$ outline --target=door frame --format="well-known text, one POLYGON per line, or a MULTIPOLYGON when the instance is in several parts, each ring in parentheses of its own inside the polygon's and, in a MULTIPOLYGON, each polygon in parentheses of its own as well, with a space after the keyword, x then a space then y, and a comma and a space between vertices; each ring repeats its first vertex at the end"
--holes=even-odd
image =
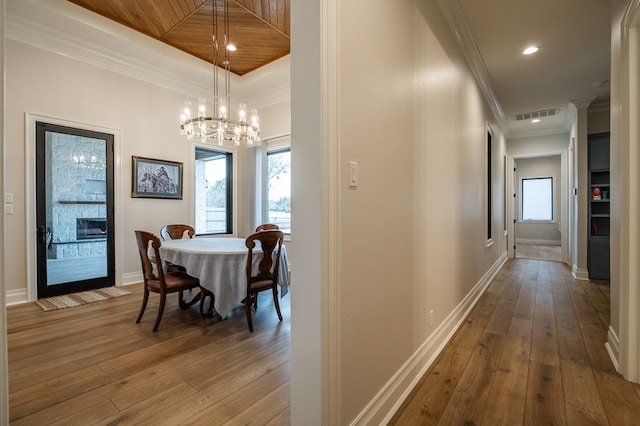
POLYGON ((512 200, 507 204, 508 212, 508 235, 512 237, 508 241, 507 253, 509 258, 515 258, 515 251, 514 247, 516 238, 515 225, 516 213, 516 200, 514 196, 516 192, 517 178, 514 170, 515 164, 518 159, 554 156, 559 156, 561 163, 561 177, 562 184, 555 188, 560 191, 559 198, 561 213, 558 219, 560 223, 561 241, 562 263, 569 263, 570 257, 568 234, 569 228, 569 199, 571 196, 568 168, 569 148, 562 150, 553 150, 541 152, 513 155, 507 153, 507 167, 511 176, 507 180, 507 186, 508 196, 512 200))
POLYGON ((86 290, 92 290, 115 285, 115 245, 114 222, 113 141, 114 137, 112 133, 96 132, 82 128, 56 125, 48 122, 38 121, 36 125, 36 211, 38 234, 36 247, 37 255, 37 299, 73 293, 86 290), (53 285, 49 284, 50 272, 49 268, 48 247, 42 239, 46 234, 42 230, 54 217, 50 216, 49 207, 53 208, 49 199, 54 189, 48 181, 47 165, 53 160, 48 158, 47 133, 63 134, 100 140, 103 145, 106 169, 105 177, 106 201, 105 208, 106 220, 106 249, 104 257, 106 262, 106 275, 72 281, 60 282, 53 285))
POLYGON ((27 112, 25 116, 25 194, 26 246, 26 253, 27 301, 37 300, 37 247, 36 240, 37 236, 36 199, 36 122, 44 122, 57 125, 82 129, 98 132, 113 134, 114 140, 113 166, 114 170, 114 210, 113 214, 115 233, 114 238, 115 260, 115 286, 122 285, 121 274, 117 273, 122 270, 122 243, 123 239, 122 220, 122 200, 121 151, 121 131, 117 129, 85 123, 61 119, 27 112))

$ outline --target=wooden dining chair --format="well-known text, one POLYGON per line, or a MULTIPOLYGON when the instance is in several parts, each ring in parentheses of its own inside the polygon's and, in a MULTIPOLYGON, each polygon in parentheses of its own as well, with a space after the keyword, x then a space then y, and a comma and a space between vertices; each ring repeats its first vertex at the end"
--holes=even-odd
POLYGON ((247 287, 247 294, 243 301, 249 329, 253 333, 252 314, 252 307, 257 310, 258 300, 258 293, 270 290, 272 291, 274 303, 279 320, 282 321, 282 317, 278 300, 278 276, 281 251, 283 240, 283 232, 276 230, 266 230, 257 232, 247 237, 245 242, 248 252, 246 267, 247 287), (261 256, 256 274, 253 273, 253 256, 261 256), (260 247, 262 251, 262 255, 253 252, 256 247, 256 241, 260 241, 260 247))
POLYGON ((213 294, 201 287, 198 279, 180 271, 174 272, 165 272, 159 250, 161 243, 158 237, 152 233, 136 229, 135 236, 141 262, 144 281, 144 292, 142 304, 136 323, 140 322, 146 308, 150 292, 157 293, 161 296, 156 320, 153 329, 156 333, 162 317, 168 293, 179 293, 179 305, 181 309, 187 309, 200 300, 200 312, 204 317, 204 302, 207 295, 211 296, 211 304, 209 311, 213 309, 213 294), (198 289, 198 293, 189 301, 184 300, 184 291, 198 289), (153 259, 150 255, 150 244, 154 254, 153 259))
POLYGON ((160 234, 163 240, 172 239, 182 239, 185 235, 185 231, 188 237, 192 239, 195 234, 195 230, 192 226, 184 224, 169 224, 171 225, 166 225, 161 228, 160 234))
MULTIPOLYGON (((176 239, 181 239, 185 237, 185 233, 188 238, 193 238, 195 234, 195 229, 189 225, 183 224, 170 224, 162 227, 160 233, 161 238, 165 241, 169 239, 175 240, 176 239)), ((170 272, 186 272, 186 270, 183 266, 170 263, 168 263, 166 269, 170 272)))
POLYGON ((255 232, 258 232, 266 230, 279 230, 279 226, 275 224, 274 224, 267 223, 259 225, 256 229, 255 232))

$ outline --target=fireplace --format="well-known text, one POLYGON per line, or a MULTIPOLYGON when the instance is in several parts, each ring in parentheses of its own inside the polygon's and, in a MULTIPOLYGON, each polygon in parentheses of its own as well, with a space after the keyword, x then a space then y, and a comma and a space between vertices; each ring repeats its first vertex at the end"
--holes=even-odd
POLYGON ((106 218, 76 218, 76 226, 77 240, 100 239, 106 239, 107 229, 107 225, 106 218))

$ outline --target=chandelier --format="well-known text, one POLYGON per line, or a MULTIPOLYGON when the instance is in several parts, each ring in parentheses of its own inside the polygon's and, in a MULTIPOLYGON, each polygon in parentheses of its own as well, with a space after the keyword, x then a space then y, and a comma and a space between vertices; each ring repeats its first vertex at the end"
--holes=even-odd
POLYGON ((218 0, 212 0, 213 48, 213 99, 209 108, 205 98, 198 98, 197 113, 193 113, 191 101, 185 101, 184 110, 180 117, 180 133, 187 136, 188 140, 198 139, 202 142, 214 141, 221 145, 226 141, 238 146, 243 142, 250 146, 260 142, 259 118, 257 110, 253 108, 248 114, 246 104, 240 102, 237 112, 237 119, 231 119, 230 114, 230 63, 229 52, 236 49, 229 42, 229 29, 228 0, 223 0, 223 6, 218 6, 218 0), (218 9, 222 7, 222 40, 224 52, 224 59, 219 63, 218 9), (219 88, 219 74, 221 70, 224 78, 224 88, 219 88))

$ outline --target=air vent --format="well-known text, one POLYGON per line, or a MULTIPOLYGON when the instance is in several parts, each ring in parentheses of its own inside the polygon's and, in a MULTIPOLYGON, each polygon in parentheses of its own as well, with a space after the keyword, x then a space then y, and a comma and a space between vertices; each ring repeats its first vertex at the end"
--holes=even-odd
POLYGON ((513 116, 516 121, 529 120, 540 118, 548 117, 557 115, 559 109, 547 109, 549 110, 544 110, 532 112, 517 114, 513 116))

